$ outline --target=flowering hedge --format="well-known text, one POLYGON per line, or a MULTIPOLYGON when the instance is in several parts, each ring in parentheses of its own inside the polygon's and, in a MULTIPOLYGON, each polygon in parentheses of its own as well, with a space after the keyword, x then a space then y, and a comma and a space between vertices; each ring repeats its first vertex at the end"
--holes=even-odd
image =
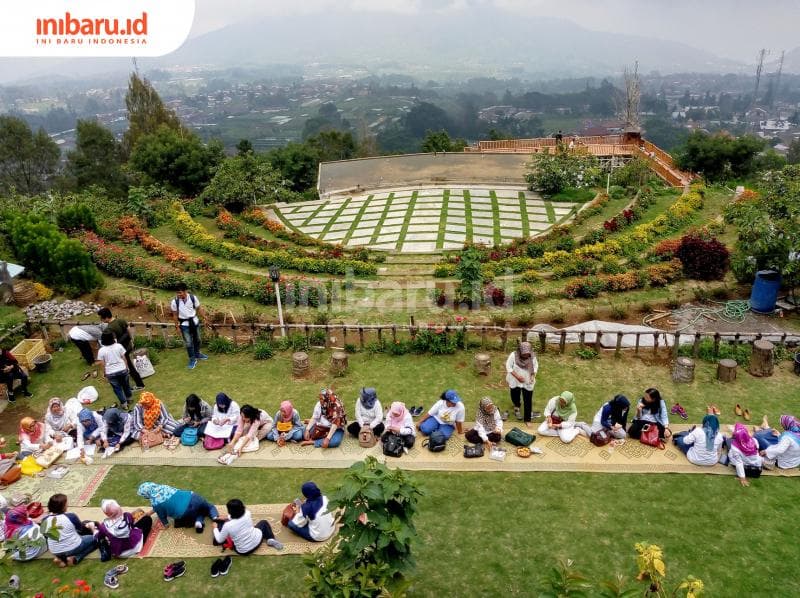
POLYGON ((643 270, 633 270, 618 274, 585 277, 573 280, 564 287, 563 294, 568 298, 593 298, 598 296, 601 291, 616 292, 623 292, 646 287, 648 284, 653 287, 662 286, 679 279, 683 276, 683 267, 680 260, 676 258, 669 262, 652 265, 643 270))
POLYGON ((377 265, 370 263, 347 259, 331 259, 304 257, 297 257, 284 250, 272 251, 265 251, 225 241, 221 241, 207 232, 203 226, 195 222, 191 217, 178 203, 173 208, 173 224, 176 234, 186 243, 220 257, 239 260, 262 267, 276 266, 303 272, 337 274, 346 274, 350 272, 357 276, 371 276, 377 274, 377 265))

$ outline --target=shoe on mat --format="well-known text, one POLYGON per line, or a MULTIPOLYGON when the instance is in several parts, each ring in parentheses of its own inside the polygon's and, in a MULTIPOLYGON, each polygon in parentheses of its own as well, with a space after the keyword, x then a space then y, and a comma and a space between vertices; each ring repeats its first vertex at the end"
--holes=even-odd
POLYGON ((197 360, 195 359, 191 359, 188 364, 188 369, 195 369, 195 368, 197 364, 197 360))
POLYGON ((268 539, 266 542, 267 545, 272 547, 279 551, 283 550, 284 546, 282 543, 277 540, 273 538, 272 539, 268 539))
POLYGON ((226 556, 220 559, 219 572, 220 575, 227 575, 230 570, 232 563, 232 556, 226 556))
POLYGON ((167 566, 164 570, 163 580, 169 582, 173 580, 184 575, 185 573, 185 565, 184 561, 178 561, 167 566))
POLYGON ((218 558, 212 563, 210 571, 212 576, 210 577, 215 578, 219 576, 219 572, 221 561, 222 559, 218 558))
POLYGON ((522 417, 521 412, 519 407, 514 407, 513 411, 514 411, 515 418, 518 420, 522 420, 522 417))
POLYGON ((736 404, 734 409, 735 415, 740 416, 744 415, 743 414, 743 410, 740 404, 736 404))
POLYGON ((18 590, 20 589, 21 581, 19 576, 17 575, 12 575, 9 579, 8 584, 9 589, 18 590))
MULTIPOLYGON (((119 582, 117 576, 113 574, 106 574, 104 580, 104 585, 112 589, 117 589, 119 586, 119 582)), ((166 580, 166 574, 165 577, 166 580)))
POLYGON ((507 421, 509 417, 509 411, 506 410, 501 413, 501 420, 503 421, 507 421))
POLYGON ((206 355, 201 353, 198 353, 195 358, 199 360, 207 360, 210 358, 206 355))
POLYGON ((688 415, 684 407, 679 404, 681 403, 676 403, 674 407, 673 406, 674 413, 675 413, 681 417, 682 419, 686 420, 688 419, 688 415))
POLYGON ((93 378, 97 378, 98 376, 98 372, 97 370, 93 370, 91 373, 91 377, 93 378))
POLYGON ((204 529, 204 525, 202 521, 196 521, 194 526, 195 528, 196 533, 200 534, 203 533, 204 529))

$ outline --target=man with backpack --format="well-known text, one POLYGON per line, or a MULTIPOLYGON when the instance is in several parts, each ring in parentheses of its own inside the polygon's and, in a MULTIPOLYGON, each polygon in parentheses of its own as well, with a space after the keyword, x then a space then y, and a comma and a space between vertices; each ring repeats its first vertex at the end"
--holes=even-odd
POLYGON ((108 307, 103 307, 97 312, 102 322, 106 325, 106 329, 113 333, 117 342, 125 348, 125 357, 130 375, 134 382, 134 387, 130 390, 137 391, 143 390, 145 386, 141 376, 135 367, 130 355, 134 349, 132 338, 129 331, 129 326, 126 320, 114 316, 108 307))
POLYGON ((205 318, 205 313, 196 296, 188 292, 188 286, 184 283, 179 283, 176 295, 170 303, 176 328, 183 338, 189 358, 188 369, 195 369, 198 360, 207 360, 208 356, 200 352, 200 321, 197 314, 205 318))

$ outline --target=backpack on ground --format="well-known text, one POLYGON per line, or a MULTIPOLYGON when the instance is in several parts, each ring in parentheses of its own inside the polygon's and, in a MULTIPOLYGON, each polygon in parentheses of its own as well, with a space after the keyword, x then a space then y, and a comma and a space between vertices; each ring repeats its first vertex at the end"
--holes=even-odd
POLYGON ((399 458, 402 454, 404 445, 402 439, 398 434, 388 433, 383 439, 383 445, 382 449, 384 455, 399 458))
POLYGON ((528 446, 536 440, 535 435, 527 433, 517 427, 513 427, 506 435, 505 438, 506 442, 518 447, 528 446))
POLYGON ((198 432, 197 428, 187 426, 181 433, 180 441, 182 445, 187 446, 195 446, 198 442, 198 432))
POLYGON ((445 447, 446 447, 447 439, 443 433, 437 430, 432 432, 428 438, 423 442, 423 446, 428 448, 429 451, 434 452, 439 452, 444 451, 445 447))

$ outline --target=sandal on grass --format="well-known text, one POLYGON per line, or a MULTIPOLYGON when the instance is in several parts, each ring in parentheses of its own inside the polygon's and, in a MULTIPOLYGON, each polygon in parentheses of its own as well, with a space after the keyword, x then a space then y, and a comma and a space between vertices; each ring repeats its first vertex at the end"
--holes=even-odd
POLYGON ((85 381, 86 380, 90 377, 92 373, 91 371, 86 371, 81 378, 81 381, 85 381))
POLYGON ((104 585, 112 589, 116 589, 119 587, 119 583, 118 579, 116 575, 109 575, 107 574, 104 579, 104 585))

